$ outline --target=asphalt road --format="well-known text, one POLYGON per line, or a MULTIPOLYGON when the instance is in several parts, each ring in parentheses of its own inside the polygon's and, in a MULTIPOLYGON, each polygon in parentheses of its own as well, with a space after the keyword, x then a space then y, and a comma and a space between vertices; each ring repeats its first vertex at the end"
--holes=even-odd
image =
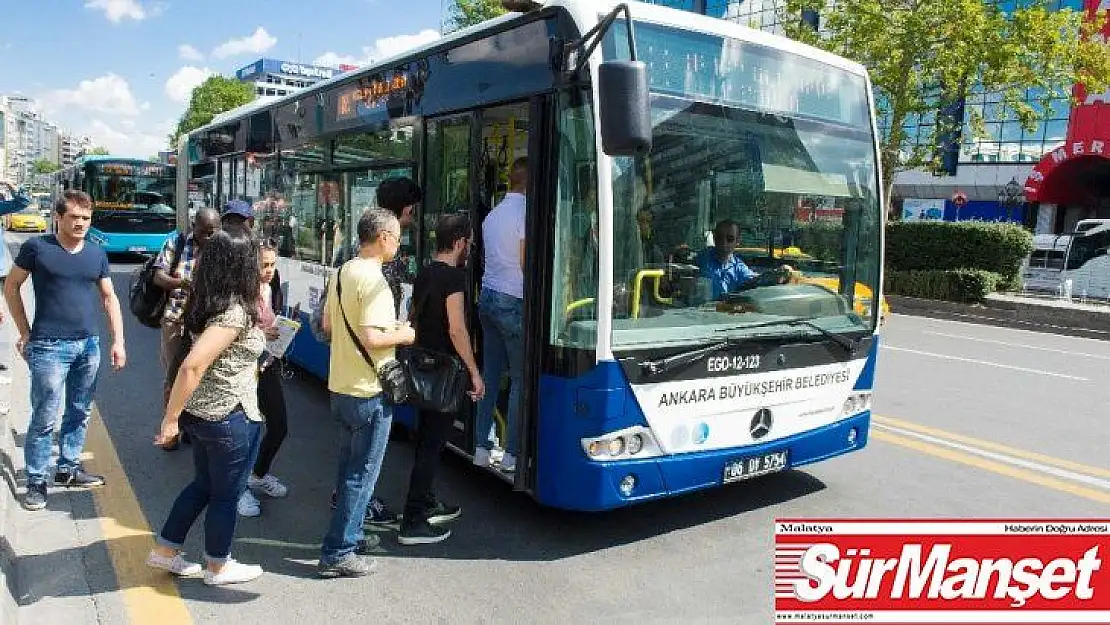
MULTIPOLYGON (((679 622, 767 623, 772 615, 773 520, 780 517, 1104 517, 1110 498, 1110 464, 1104 460, 1108 390, 1101 382, 1110 372, 1110 343, 894 315, 884 329, 877 382, 873 438, 867 450, 822 464, 716 490, 605 514, 589 515, 546 510, 492 477, 469 470, 463 462, 448 458, 440 483, 440 495, 464 507, 450 540, 437 546, 401 547, 390 530, 379 533, 380 571, 366 579, 322 581, 314 577, 318 546, 329 518, 328 499, 333 482, 336 430, 328 414, 324 385, 299 373, 286 383, 291 433, 273 469, 291 489, 287 500, 263 500, 263 515, 240 522, 233 555, 241 561, 261 564, 268 573, 257 581, 235 588, 210 589, 195 579, 181 581, 177 588, 193 621, 250 624, 358 622, 679 622)), ((178 491, 192 477, 189 451, 163 452, 150 444, 161 415, 157 333, 127 318, 128 366, 124 373, 103 375, 97 405, 146 521, 157 531, 178 491)), ((110 543, 85 558, 90 590, 103 597, 97 608, 114 617, 132 609, 111 597, 118 590, 106 557, 129 552, 112 549, 110 543)), ((406 489, 412 449, 407 443, 393 442, 386 458, 378 493, 398 506, 406 489)), ((113 276, 122 297, 133 263, 113 263, 113 276)), ((186 546, 191 554, 202 554, 199 526, 186 546)))

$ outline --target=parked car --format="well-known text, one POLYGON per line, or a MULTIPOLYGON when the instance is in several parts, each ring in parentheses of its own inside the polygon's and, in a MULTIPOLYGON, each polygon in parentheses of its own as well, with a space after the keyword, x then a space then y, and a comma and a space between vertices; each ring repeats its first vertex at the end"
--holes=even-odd
POLYGON ((22 211, 5 216, 7 230, 19 232, 47 232, 47 221, 43 216, 38 208, 34 206, 29 206, 22 211))

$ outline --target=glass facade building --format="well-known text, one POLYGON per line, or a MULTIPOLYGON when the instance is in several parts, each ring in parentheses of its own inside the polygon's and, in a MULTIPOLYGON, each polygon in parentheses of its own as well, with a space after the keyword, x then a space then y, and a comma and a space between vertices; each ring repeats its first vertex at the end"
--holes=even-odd
MULTIPOLYGON (((1023 129, 1014 112, 1003 105, 1001 94, 972 85, 962 104, 962 125, 958 151, 952 150, 946 163, 944 175, 937 176, 923 171, 902 172, 895 179, 894 201, 896 205, 905 201, 943 203, 945 219, 1006 219, 1020 221, 1040 232, 1066 232, 1078 219, 1091 215, 1091 210, 1057 209, 1055 205, 1043 201, 1022 203, 1021 208, 1005 207, 1002 198, 1003 189, 1012 181, 1022 184, 1032 175, 1037 164, 1064 145, 1067 139, 1072 108, 1068 95, 1050 100, 1047 107, 1041 102, 1043 94, 1033 89, 1026 91, 1027 102, 1041 113, 1042 120, 1031 130, 1023 129), (977 135, 970 125, 975 114, 983 119, 982 133, 977 135), (969 200, 958 210, 952 199, 959 193, 969 200)), ((648 0, 654 3, 730 20, 757 29, 782 34, 781 17, 782 0, 648 0)), ((910 120, 906 125, 911 144, 937 150, 934 130, 937 115, 932 114, 910 120)), ((1086 0, 1051 0, 1051 9, 1084 10, 1086 0)), ((984 0, 1011 11, 1021 0, 984 0)), ((1070 84, 1059 91, 1070 95, 1070 84)), ((885 133, 888 129, 880 119, 880 130, 885 133)))

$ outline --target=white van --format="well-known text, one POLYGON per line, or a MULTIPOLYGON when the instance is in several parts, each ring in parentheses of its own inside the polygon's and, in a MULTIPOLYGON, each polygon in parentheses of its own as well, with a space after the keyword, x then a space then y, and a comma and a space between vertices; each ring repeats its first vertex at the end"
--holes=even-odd
POLYGON ((1043 234, 1034 236, 1034 249, 1025 260, 1022 270, 1023 287, 1024 291, 1058 294, 1068 248, 1072 235, 1043 234))

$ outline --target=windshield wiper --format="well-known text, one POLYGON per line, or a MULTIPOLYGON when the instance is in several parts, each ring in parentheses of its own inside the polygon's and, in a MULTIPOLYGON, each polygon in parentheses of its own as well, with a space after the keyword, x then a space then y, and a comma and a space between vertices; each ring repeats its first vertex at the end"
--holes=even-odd
MULTIPOLYGON (((755 340, 763 340, 780 338, 769 333, 742 337, 730 337, 702 347, 696 348, 656 360, 642 362, 640 366, 644 374, 651 376, 661 374, 676 366, 684 366, 706 355, 755 340)), ((738 329, 760 328, 778 326, 797 326, 802 325, 814 329, 843 348, 850 355, 855 356, 863 339, 849 339, 825 329, 812 322, 822 317, 797 317, 747 325, 737 328, 720 329, 716 332, 732 332, 738 329)))
MULTIPOLYGON (((830 331, 812 322, 821 317, 798 317, 794 318, 778 320, 743 326, 739 329, 757 328, 779 326, 797 326, 802 325, 814 329, 827 338, 831 340, 844 349, 850 355, 855 356, 862 342, 862 338, 850 339, 830 331)), ((718 330, 718 332, 732 331, 737 328, 723 330, 718 330)))
POLYGON ((701 347, 686 351, 667 357, 652 361, 643 361, 640 366, 644 374, 649 376, 661 374, 675 366, 689 364, 706 355, 738 345, 745 341, 735 338, 728 338, 713 343, 707 346, 701 347))

